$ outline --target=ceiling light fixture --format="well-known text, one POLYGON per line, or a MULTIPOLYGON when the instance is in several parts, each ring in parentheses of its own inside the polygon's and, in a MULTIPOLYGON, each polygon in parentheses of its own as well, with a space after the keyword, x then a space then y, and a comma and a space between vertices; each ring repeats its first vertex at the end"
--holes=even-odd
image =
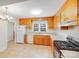
POLYGON ((3 19, 5 19, 5 16, 4 18, 1 14, 0 17, 1 21, 3 19))
POLYGON ((42 10, 38 9, 33 9, 35 10, 31 10, 30 13, 33 15, 40 15, 42 12, 42 10))
POLYGON ((14 17, 9 17, 9 20, 12 20, 13 18, 14 17))
POLYGON ((6 11, 6 15, 5 16, 6 20, 10 20, 14 18, 12 16, 11 18, 8 14, 8 7, 5 7, 6 11))

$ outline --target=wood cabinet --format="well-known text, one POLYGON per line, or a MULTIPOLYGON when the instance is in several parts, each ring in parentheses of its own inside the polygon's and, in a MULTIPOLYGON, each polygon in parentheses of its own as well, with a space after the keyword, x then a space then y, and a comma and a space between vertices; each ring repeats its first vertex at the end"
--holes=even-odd
POLYGON ((33 41, 35 45, 36 44, 41 45, 45 45, 50 46, 51 42, 51 39, 49 35, 34 35, 33 41))
POLYGON ((78 27, 79 25, 79 0, 77 0, 77 13, 78 23, 78 27))
POLYGON ((68 26, 61 26, 61 30, 68 30, 68 26))
POLYGON ((72 25, 70 26, 61 26, 61 30, 68 30, 72 29, 76 26, 78 25, 72 25))
POLYGON ((38 21, 36 20, 40 21, 39 20, 45 21, 44 20, 48 22, 48 29, 54 29, 55 24, 53 23, 55 23, 54 20, 54 16, 49 16, 51 17, 45 17, 33 18, 20 18, 19 20, 19 24, 22 25, 28 25, 28 28, 31 29, 32 29, 32 22, 34 21, 38 21))
POLYGON ((27 44, 27 35, 24 35, 24 43, 27 44))

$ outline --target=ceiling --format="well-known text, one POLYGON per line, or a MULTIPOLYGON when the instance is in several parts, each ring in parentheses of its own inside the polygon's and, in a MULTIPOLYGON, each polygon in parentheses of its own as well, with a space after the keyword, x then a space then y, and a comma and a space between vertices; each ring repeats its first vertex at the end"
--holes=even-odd
POLYGON ((5 7, 8 7, 7 11, 8 15, 18 18, 22 18, 35 17, 41 17, 52 16, 56 14, 56 13, 66 1, 67 0, 25 0, 27 1, 23 0, 0 0, 0 4, 1 8, 0 6, 1 12, 5 13, 5 7), (41 14, 36 16, 37 15, 34 15, 30 14, 30 11, 35 9, 42 10, 42 13, 41 14))
POLYGON ((20 2, 27 1, 25 0, 0 0, 0 6, 7 5, 20 2))

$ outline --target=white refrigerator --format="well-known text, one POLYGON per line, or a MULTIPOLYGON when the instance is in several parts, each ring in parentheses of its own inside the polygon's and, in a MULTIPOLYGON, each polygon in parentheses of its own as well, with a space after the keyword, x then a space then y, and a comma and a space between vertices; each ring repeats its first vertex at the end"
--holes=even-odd
POLYGON ((22 25, 18 26, 17 25, 16 34, 16 43, 24 43, 24 36, 26 33, 26 27, 22 25))

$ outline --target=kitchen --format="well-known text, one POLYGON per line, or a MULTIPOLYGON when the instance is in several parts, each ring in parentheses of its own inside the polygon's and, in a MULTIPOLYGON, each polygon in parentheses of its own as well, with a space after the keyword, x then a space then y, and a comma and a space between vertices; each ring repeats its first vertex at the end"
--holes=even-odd
MULTIPOLYGON (((62 57, 62 53, 65 57, 78 57, 79 49, 79 48, 76 48, 78 44, 75 44, 75 47, 73 44, 69 44, 70 42, 73 43, 75 42, 78 43, 77 40, 78 42, 79 31, 78 33, 79 26, 78 22, 79 20, 77 18, 77 0, 65 0, 61 1, 63 0, 56 1, 58 0, 52 1, 54 0, 36 0, 30 1, 32 0, 28 1, 25 1, 12 4, 5 6, 7 5, 2 6, 0 9, 1 14, 0 19, 2 23, 0 23, 1 24, 0 27, 0 33, 4 33, 1 35, 0 36, 0 42, 3 42, 1 43, 0 44, 0 49, 1 47, 0 51, 2 52, 3 50, 4 53, 0 53, 0 55, 5 57, 4 54, 6 54, 6 58, 7 56, 7 55, 4 51, 7 51, 12 54, 12 56, 8 56, 9 57, 22 57, 17 54, 14 53, 17 53, 18 50, 20 54, 21 52, 20 51, 25 48, 26 49, 22 51, 24 51, 23 54, 24 54, 25 52, 24 58, 25 57, 28 57, 29 54, 30 55, 32 55, 30 53, 32 53, 32 54, 33 55, 29 57, 58 57, 60 57, 58 58, 62 57), (34 54, 32 52, 31 49, 35 49, 34 46, 32 48, 32 45, 38 46, 37 47, 37 48, 41 46, 46 47, 51 47, 47 49, 49 49, 49 51, 52 51, 53 56, 48 56, 48 53, 44 54, 44 56, 42 56, 34 54), (74 53, 73 55, 69 54, 70 50, 73 54, 74 53), (55 56, 55 52, 59 53, 58 54, 58 55, 56 54, 55 56), (26 51, 28 52, 28 55, 25 53, 26 51), (75 38, 71 40, 71 38, 73 38, 74 36, 75 38), (28 50, 30 50, 31 52, 29 53, 28 50), (13 50, 8 50, 6 49, 11 49, 13 50), (13 18, 11 17, 12 15, 13 17, 13 18), (58 47, 59 45, 60 47, 60 48, 58 47), (13 51, 15 52, 10 52, 13 51), (16 51, 14 51, 15 49, 16 51), (20 48, 21 47, 23 48, 20 48), (29 48, 30 46, 30 49, 29 48), (15 56, 16 55, 18 56, 15 56)), ((38 49, 35 51, 40 50, 43 52, 41 49, 38 49)))

